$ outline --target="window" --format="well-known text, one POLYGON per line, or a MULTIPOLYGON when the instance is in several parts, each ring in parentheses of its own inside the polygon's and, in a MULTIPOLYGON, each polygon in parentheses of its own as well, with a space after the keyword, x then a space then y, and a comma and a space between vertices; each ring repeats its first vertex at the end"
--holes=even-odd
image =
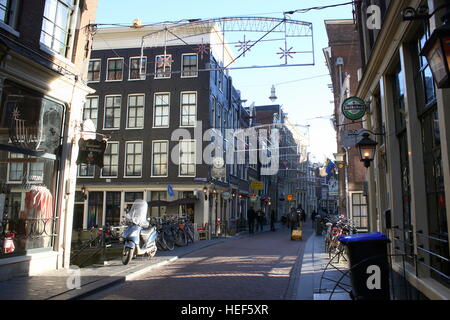
POLYGON ((52 250, 54 242, 55 209, 59 201, 56 192, 56 186, 64 181, 59 181, 58 172, 60 157, 58 150, 62 142, 62 133, 64 114, 64 105, 43 97, 41 93, 32 90, 9 81, 5 80, 3 84, 3 102, 0 114, 0 126, 3 136, 0 150, 0 185, 5 186, 10 183, 10 188, 2 188, 5 198, 3 202, 6 206, 1 205, 2 234, 12 231, 15 235, 15 250, 11 252, 0 251, 0 259, 27 254, 27 250, 38 249, 52 250), (42 132, 46 137, 36 138, 29 130, 42 132), (29 204, 30 199, 34 199, 35 205, 39 206, 39 210, 29 204), (10 193, 11 189, 18 192, 10 193), (6 137, 3 135, 6 129, 6 137))
POLYGON ((1 22, 13 28, 16 28, 18 19, 18 11, 19 1, 17 0, 0 0, 0 22, 1 22))
POLYGON ((152 176, 156 177, 161 176, 167 176, 168 170, 168 141, 153 141, 152 146, 152 176))
POLYGON ((179 142, 180 153, 180 157, 179 172, 180 176, 195 176, 196 172, 196 154, 195 150, 196 146, 196 140, 183 140, 179 142))
MULTIPOLYGON (((15 162, 11 161, 13 162, 8 163, 8 181, 11 182, 22 182, 22 180, 24 176, 24 163, 22 162, 15 162)), ((10 153, 9 158, 12 159, 18 159, 25 158, 23 154, 14 153, 10 153)), ((16 160, 19 161, 21 160, 16 160)))
POLYGON ((361 193, 353 193, 352 196, 352 219, 356 228, 359 229, 368 229, 368 221, 367 208, 366 197, 361 193))
POLYGON ((123 73, 124 59, 122 58, 109 58, 107 64, 107 81, 122 81, 123 77, 123 73))
POLYGON ((118 173, 118 155, 119 143, 117 142, 108 142, 104 155, 104 166, 102 169, 102 174, 101 172, 102 177, 117 177, 118 173))
POLYGON ((88 70, 88 79, 87 77, 88 82, 98 82, 100 81, 101 69, 101 60, 99 59, 94 59, 96 60, 91 60, 89 61, 88 70))
POLYGON ((125 192, 125 198, 124 205, 126 210, 129 211, 131 208, 134 202, 139 199, 142 200, 143 200, 143 192, 125 192))
POLYGON ((98 108, 98 104, 99 98, 97 97, 87 97, 84 105, 83 112, 83 120, 91 119, 93 122, 95 126, 95 128, 97 128, 98 108))
POLYGON ((102 192, 89 192, 88 199, 88 222, 87 227, 89 228, 102 226, 103 222, 103 208, 104 192, 100 191, 102 192))
POLYGON ((197 77, 198 75, 198 59, 197 54, 183 54, 182 57, 182 73, 181 77, 197 77))
POLYGON ((78 177, 88 177, 93 178, 94 176, 94 165, 85 164, 82 164, 78 165, 78 177))
POLYGON ((410 262, 412 262, 414 252, 413 243, 413 232, 411 210, 411 197, 410 174, 408 148, 406 121, 405 103, 404 96, 405 92, 404 87, 404 73, 399 65, 394 75, 393 98, 396 126, 396 130, 399 147, 400 157, 401 181, 402 205, 403 213, 402 211, 403 223, 402 229, 403 233, 403 247, 404 251, 408 256, 410 262))
POLYGON ((168 93, 164 93, 160 94, 155 94, 154 103, 154 114, 153 127, 168 127, 169 125, 169 108, 170 94, 168 93))
POLYGON ((69 47, 69 42, 73 36, 70 29, 74 0, 46 0, 41 33, 41 41, 45 46, 63 56, 67 56, 69 47))
POLYGON ((197 93, 195 92, 182 92, 181 95, 181 121, 180 126, 185 126, 194 127, 196 124, 196 120, 197 98, 197 93))
POLYGON ((171 76, 171 68, 173 60, 172 59, 172 55, 158 55, 157 57, 156 55, 155 68, 155 79, 170 78, 171 76))
POLYGON ((104 129, 119 129, 120 127, 121 98, 121 96, 107 96, 105 99, 105 114, 104 129))
POLYGON ((105 215, 105 223, 106 225, 115 226, 119 226, 121 221, 120 220, 121 195, 121 192, 106 192, 105 215))
POLYGON ((129 80, 145 80, 146 76, 147 64, 147 58, 145 57, 142 58, 142 65, 141 62, 141 57, 132 57, 131 56, 130 61, 129 80))
POLYGON ((132 129, 142 129, 144 126, 144 105, 145 97, 142 93, 137 95, 128 95, 128 111, 127 124, 127 128, 132 129))
POLYGON ((221 92, 223 92, 223 81, 224 76, 223 69, 219 66, 218 83, 218 87, 221 92))
POLYGON ((126 167, 125 176, 128 177, 142 177, 142 142, 126 142, 126 158, 125 169, 126 167))
POLYGON ((418 253, 421 257, 428 256, 432 270, 430 267, 431 277, 445 285, 449 286, 448 280, 442 274, 450 275, 450 267, 448 263, 449 255, 447 212, 445 197, 445 190, 441 143, 441 138, 439 124, 439 113, 437 107, 436 100, 435 83, 426 59, 419 55, 427 39, 425 31, 419 38, 415 50, 415 60, 417 61, 415 78, 416 90, 416 95, 418 103, 418 114, 421 125, 424 168, 425 174, 425 180, 426 200, 427 206, 428 234, 423 237, 419 236, 419 240, 423 243, 428 242, 426 249, 432 253, 418 250, 418 253))
MULTIPOLYGON (((150 194, 151 201, 160 201, 158 200, 166 201, 167 199, 167 192, 165 191, 151 191, 151 196, 150 194)), ((151 207, 151 216, 158 217, 160 217, 165 215, 167 211, 167 207, 165 206, 158 206, 156 207, 151 207)))
POLYGON ((216 112, 216 99, 213 95, 212 98, 211 107, 210 120, 210 124, 212 128, 215 128, 216 112))

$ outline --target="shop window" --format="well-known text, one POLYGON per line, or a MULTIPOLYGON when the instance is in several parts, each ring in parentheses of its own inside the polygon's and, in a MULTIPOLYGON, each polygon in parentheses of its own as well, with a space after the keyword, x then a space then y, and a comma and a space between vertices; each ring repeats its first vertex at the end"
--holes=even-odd
POLYGON ((125 192, 125 207, 126 211, 129 211, 131 208, 135 200, 141 199, 142 201, 143 197, 143 192, 125 192))
POLYGON ((84 214, 84 197, 82 192, 78 191, 75 194, 74 210, 73 219, 73 225, 72 229, 75 230, 82 230, 83 228, 84 214))
POLYGON ((50 49, 63 56, 67 56, 68 50, 70 46, 71 38, 73 38, 73 30, 70 29, 71 24, 71 20, 75 18, 73 15, 74 7, 74 0, 46 0, 41 33, 41 42, 50 49))
POLYGON ((88 197, 88 228, 98 228, 102 226, 103 220, 103 200, 104 195, 103 192, 98 192, 90 191, 88 197))
POLYGON ((120 214, 121 196, 121 192, 106 192, 106 199, 105 210, 106 208, 105 217, 105 225, 114 226, 119 226, 120 224, 120 220, 121 216, 120 214))
POLYGON ((0 107, 0 230, 2 241, 8 236, 13 239, 8 250, 3 250, 0 254, 0 258, 26 254, 29 250, 40 249, 46 249, 51 250, 53 245, 56 199, 56 188, 58 176, 58 168, 57 163, 60 149, 64 110, 64 105, 46 98, 41 94, 9 81, 5 81, 3 89, 2 103, 0 107))
MULTIPOLYGON (((156 217, 161 217, 165 215, 167 211, 167 207, 165 206, 154 206, 150 208, 150 212, 151 216, 156 217)), ((167 199, 167 192, 165 191, 151 191, 150 193, 150 197, 152 201, 163 200, 161 201, 166 201, 167 199)))
POLYGON ((428 266, 432 277, 443 284, 449 286, 449 280, 442 275, 450 275, 450 269, 448 261, 449 257, 448 227, 447 220, 447 211, 445 199, 445 190, 442 163, 442 155, 439 122, 439 115, 436 100, 435 83, 429 66, 425 57, 419 55, 427 39, 427 32, 424 32, 419 38, 413 52, 417 61, 416 66, 415 82, 416 86, 416 96, 418 103, 418 114, 421 125, 422 137, 423 154, 427 208, 428 234, 418 233, 418 239, 419 243, 424 243, 428 242, 428 248, 429 252, 423 251, 419 246, 418 253, 420 257, 428 256, 430 266, 428 266))

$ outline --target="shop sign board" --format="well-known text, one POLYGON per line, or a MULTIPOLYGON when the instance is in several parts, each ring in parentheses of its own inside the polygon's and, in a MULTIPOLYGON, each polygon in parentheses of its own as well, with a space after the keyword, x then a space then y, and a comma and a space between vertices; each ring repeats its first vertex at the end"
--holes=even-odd
POLYGON ((225 167, 219 168, 212 167, 211 172, 212 178, 216 179, 220 179, 225 177, 226 175, 226 171, 225 167))
POLYGON ((78 157, 76 163, 79 164, 83 164, 96 165, 100 168, 103 168, 103 163, 104 153, 106 148, 107 142, 104 140, 100 141, 93 139, 85 140, 81 138, 79 141, 79 150, 78 157))
POLYGON ((231 197, 231 193, 229 192, 226 192, 222 193, 222 198, 225 200, 229 200, 231 197))
POLYGON ((287 196, 287 200, 289 201, 293 201, 293 195, 292 194, 288 194, 287 196))
POLYGON ((249 198, 250 196, 250 201, 255 202, 257 201, 258 197, 258 195, 256 194, 250 194, 249 198))
POLYGON ((256 190, 257 191, 262 190, 264 189, 264 185, 262 181, 252 181, 250 185, 250 186, 252 190, 256 190))
POLYGON ((365 129, 359 129, 355 130, 349 130, 343 131, 341 137, 341 141, 342 145, 346 148, 354 147, 363 137, 362 135, 365 131, 365 129))
POLYGON ((360 119, 363 118, 366 112, 366 105, 365 101, 360 98, 356 97, 350 97, 343 102, 342 107, 342 112, 345 117, 350 120, 355 121, 360 119))

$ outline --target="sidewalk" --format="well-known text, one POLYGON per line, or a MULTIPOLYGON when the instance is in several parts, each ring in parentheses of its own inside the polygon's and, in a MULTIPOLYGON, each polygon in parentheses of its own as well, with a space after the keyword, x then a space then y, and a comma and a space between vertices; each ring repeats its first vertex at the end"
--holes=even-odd
POLYGON ((340 284, 344 288, 348 291, 351 289, 350 284, 350 280, 348 276, 341 277, 348 269, 347 262, 341 258, 339 264, 335 258, 333 265, 327 265, 330 261, 328 253, 325 252, 324 243, 325 239, 324 236, 316 236, 315 232, 307 241, 302 264, 300 278, 297 290, 296 300, 351 300, 349 294, 344 290, 338 286, 335 288, 337 282, 342 277, 340 284))
MULTIPOLYGON (((172 251, 158 251, 155 257, 149 259, 141 257, 134 259, 127 265, 123 265, 120 259, 105 262, 105 265, 95 265, 90 267, 78 269, 63 269, 45 272, 29 277, 20 277, 5 281, 0 282, 0 300, 62 300, 79 299, 111 286, 130 280, 134 279, 154 268, 170 263, 188 254, 204 248, 228 241, 250 236, 246 230, 233 236, 208 240, 201 240, 183 247, 177 247, 172 251), (73 278, 78 271, 80 276, 80 289, 69 289, 67 285, 69 278, 73 278)), ((271 229, 266 225, 262 232, 266 232, 271 229)))

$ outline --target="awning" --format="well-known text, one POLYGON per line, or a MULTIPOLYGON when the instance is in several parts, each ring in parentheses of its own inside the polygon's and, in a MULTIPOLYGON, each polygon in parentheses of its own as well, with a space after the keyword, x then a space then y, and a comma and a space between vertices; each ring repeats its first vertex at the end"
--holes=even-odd
POLYGON ((176 206, 190 204, 194 204, 197 202, 198 198, 183 198, 179 199, 171 201, 157 200, 149 201, 148 204, 149 207, 156 207, 167 206, 171 207, 172 206, 176 206))

